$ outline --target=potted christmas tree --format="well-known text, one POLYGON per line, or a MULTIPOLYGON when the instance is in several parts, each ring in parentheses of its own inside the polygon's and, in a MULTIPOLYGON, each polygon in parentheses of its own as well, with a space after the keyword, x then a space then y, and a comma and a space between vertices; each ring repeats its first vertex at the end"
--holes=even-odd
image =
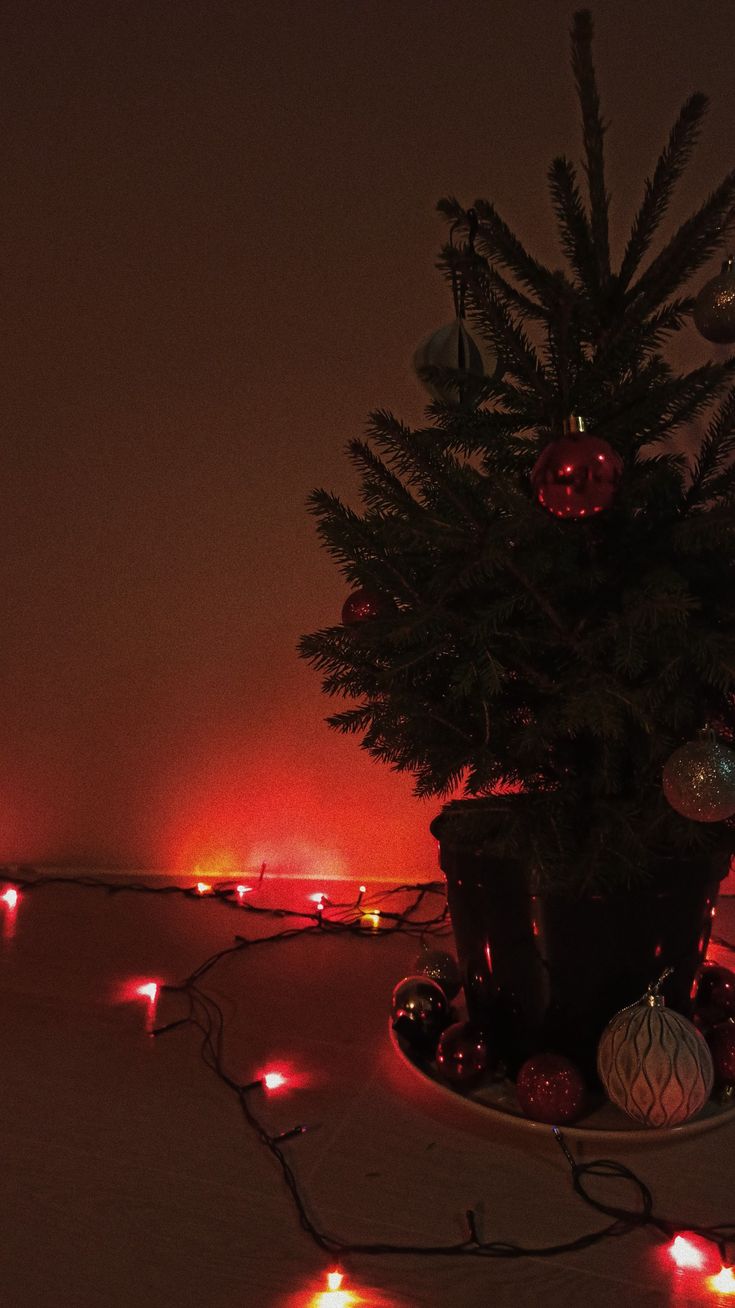
POLYGON ((566 269, 553 271, 529 255, 490 202, 466 210, 453 198, 438 205, 452 228, 441 262, 454 291, 456 320, 421 353, 422 374, 435 395, 427 428, 411 431, 389 412, 373 413, 368 438, 352 440, 348 453, 361 474, 362 509, 356 512, 322 489, 310 497, 321 538, 352 585, 340 623, 303 638, 299 651, 323 674, 324 690, 352 701, 328 722, 341 732, 358 733, 370 755, 414 776, 417 796, 457 794, 434 821, 470 1014, 493 1033, 511 1068, 535 1050, 551 1047, 590 1066, 602 1027, 669 967, 665 998, 684 1014, 706 948, 718 887, 729 866, 733 842, 726 819, 735 812, 735 754, 730 749, 735 663, 735 389, 735 357, 679 373, 665 359, 666 340, 691 322, 710 340, 735 340, 735 276, 730 265, 693 300, 684 288, 724 241, 735 212, 734 172, 668 240, 658 238, 659 226, 697 137, 707 99, 693 94, 684 105, 641 198, 623 254, 614 264, 609 240, 602 121, 591 53, 592 20, 584 11, 572 23, 572 63, 581 106, 588 200, 567 157, 553 160, 548 178, 566 269), (705 415, 696 439, 691 424, 705 415))

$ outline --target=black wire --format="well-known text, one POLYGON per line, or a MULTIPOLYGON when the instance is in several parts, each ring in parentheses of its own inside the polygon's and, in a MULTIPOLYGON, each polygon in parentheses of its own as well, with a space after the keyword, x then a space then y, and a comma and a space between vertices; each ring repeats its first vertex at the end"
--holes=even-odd
MULTIPOLYGON (((626 1166, 608 1158, 578 1163, 557 1127, 551 1129, 569 1165, 573 1191, 585 1204, 613 1220, 604 1227, 571 1240, 546 1246, 525 1246, 511 1242, 480 1240, 474 1210, 467 1210, 468 1235, 465 1240, 443 1245, 422 1245, 352 1242, 321 1230, 311 1215, 294 1169, 282 1145, 289 1145, 307 1130, 301 1125, 272 1136, 252 1107, 252 1099, 261 1089, 260 1081, 241 1085, 227 1073, 224 1064, 225 1017, 220 1004, 197 983, 225 958, 259 945, 274 944, 309 934, 328 935, 345 934, 374 941, 400 932, 410 936, 443 935, 447 920, 446 900, 441 914, 423 920, 415 918, 429 893, 446 897, 443 886, 436 882, 395 886, 374 898, 382 904, 399 894, 417 892, 402 913, 381 909, 381 927, 376 931, 362 928, 361 896, 353 905, 331 905, 340 917, 232 901, 237 885, 223 884, 203 895, 190 887, 141 885, 132 881, 114 884, 77 876, 37 876, 31 879, 4 874, 4 880, 26 891, 53 885, 75 886, 110 893, 176 894, 202 901, 214 899, 240 911, 280 918, 299 918, 303 924, 251 939, 238 935, 232 944, 211 955, 178 984, 162 986, 163 991, 185 997, 187 1014, 151 1031, 154 1038, 190 1025, 201 1033, 200 1054, 205 1065, 237 1096, 245 1122, 277 1162, 303 1231, 324 1253, 350 1255, 404 1255, 432 1257, 462 1256, 492 1258, 550 1257, 581 1250, 611 1238, 619 1238, 639 1229, 652 1228, 668 1238, 684 1229, 716 1245, 726 1263, 728 1245, 735 1241, 735 1222, 705 1226, 687 1221, 674 1222, 655 1213, 650 1188, 626 1166), (585 1178, 624 1181, 637 1190, 639 1205, 633 1208, 602 1202, 587 1192, 585 1178)), ((716 943, 735 952, 735 946, 718 936, 716 943)))
POLYGON ((498 1258, 549 1257, 584 1249, 610 1238, 619 1238, 645 1226, 653 1227, 668 1238, 678 1230, 688 1230, 721 1247, 735 1235, 735 1224, 708 1227, 687 1221, 673 1222, 654 1214, 652 1194, 646 1184, 622 1163, 604 1159, 581 1163, 574 1158, 558 1128, 552 1130, 569 1163, 574 1192, 589 1206, 614 1219, 607 1226, 573 1239, 551 1245, 527 1246, 505 1241, 482 1241, 479 1237, 474 1213, 469 1209, 467 1216, 469 1234, 467 1239, 449 1244, 427 1245, 353 1242, 322 1230, 311 1215, 293 1167, 281 1146, 304 1132, 301 1127, 272 1136, 252 1107, 251 1099, 260 1089, 259 1081, 241 1087, 226 1072, 221 1061, 224 1017, 221 1006, 210 996, 193 985, 190 990, 194 1008, 193 1024, 203 1033, 201 1052, 204 1062, 238 1097, 244 1118, 259 1140, 277 1161, 285 1184, 290 1194, 302 1229, 320 1249, 331 1254, 376 1256, 381 1255, 404 1255, 434 1257, 464 1256, 498 1258), (629 1208, 603 1203, 589 1194, 583 1182, 586 1177, 623 1180, 638 1189, 639 1207, 629 1208))

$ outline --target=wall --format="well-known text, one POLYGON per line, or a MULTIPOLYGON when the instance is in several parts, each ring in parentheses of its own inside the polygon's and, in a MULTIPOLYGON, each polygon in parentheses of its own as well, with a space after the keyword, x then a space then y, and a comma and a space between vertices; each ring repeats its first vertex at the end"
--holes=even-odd
MULTIPOLYGON (((554 259, 543 177, 553 153, 581 151, 567 61, 568 4, 361 0, 175 0, 38 0, 5 6, 0 16, 3 362, 0 745, 0 859, 176 869, 258 863, 356 876, 433 873, 436 858, 426 823, 438 806, 412 800, 409 782, 372 763, 353 742, 327 733, 317 677, 294 657, 297 635, 336 619, 345 593, 341 578, 319 549, 303 501, 315 484, 350 495, 353 483, 341 450, 374 406, 392 407, 409 421, 421 421, 423 398, 409 363, 416 342, 451 314, 446 291, 432 264, 444 231, 432 208, 442 193, 491 197, 542 257, 554 259)), ((708 133, 676 211, 679 217, 731 165, 733 6, 607 0, 597 5, 597 61, 608 115, 617 243, 681 100, 700 86, 716 98, 708 133)), ((704 357, 691 333, 684 352, 704 357)))

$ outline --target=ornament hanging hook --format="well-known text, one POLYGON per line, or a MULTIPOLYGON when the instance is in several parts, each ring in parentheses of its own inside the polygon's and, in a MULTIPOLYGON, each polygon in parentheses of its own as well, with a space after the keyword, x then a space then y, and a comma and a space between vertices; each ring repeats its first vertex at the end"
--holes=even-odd
POLYGON ((660 993, 660 987, 669 976, 672 975, 675 969, 670 965, 662 972, 657 981, 650 983, 645 993, 636 1000, 622 1008, 616 1016, 628 1012, 642 1004, 648 1004, 652 1006, 660 1006, 664 1003, 660 993))
POLYGON ((660 992, 660 988, 663 983, 674 971, 673 967, 669 966, 662 972, 657 981, 649 986, 646 993, 646 996, 658 996, 660 992))

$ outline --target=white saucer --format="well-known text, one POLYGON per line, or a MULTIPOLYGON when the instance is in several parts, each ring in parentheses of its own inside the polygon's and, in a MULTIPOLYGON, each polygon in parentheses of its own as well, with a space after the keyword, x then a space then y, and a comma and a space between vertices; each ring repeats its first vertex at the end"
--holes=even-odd
MULTIPOLYGON (((480 1119, 503 1122, 513 1129, 551 1137, 551 1125, 527 1118, 519 1107, 513 1081, 487 1078, 468 1091, 455 1089, 441 1078, 433 1064, 416 1059, 407 1043, 393 1030, 389 1022, 389 1035, 394 1051, 405 1066, 447 1104, 453 1102, 459 1110, 458 1121, 465 1114, 470 1114, 474 1129, 480 1119)), ((687 1138, 713 1129, 735 1118, 735 1099, 720 1103, 710 1100, 696 1117, 680 1125, 667 1128, 648 1128, 627 1117, 623 1112, 607 1101, 595 1105, 577 1121, 571 1124, 561 1124, 565 1137, 571 1141, 612 1142, 629 1146, 645 1143, 659 1143, 687 1138)))

